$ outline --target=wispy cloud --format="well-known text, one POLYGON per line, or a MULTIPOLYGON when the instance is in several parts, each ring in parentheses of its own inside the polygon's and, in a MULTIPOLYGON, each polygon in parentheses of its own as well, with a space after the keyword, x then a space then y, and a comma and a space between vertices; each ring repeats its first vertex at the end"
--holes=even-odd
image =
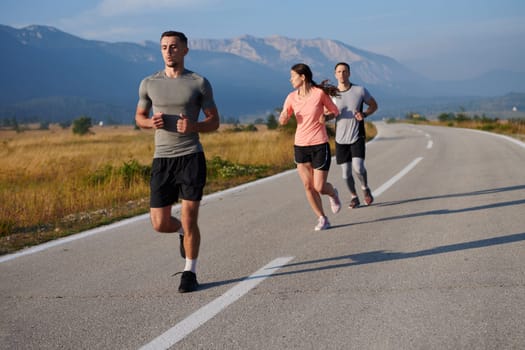
POLYGON ((166 23, 166 16, 175 11, 193 11, 197 9, 206 9, 219 5, 225 0, 102 0, 95 6, 82 12, 77 13, 73 16, 56 20, 58 26, 62 29, 88 39, 97 39, 102 38, 109 41, 120 41, 133 39, 133 41, 152 40, 157 38, 159 29, 155 27, 155 17, 159 23, 166 23))
MULTIPOLYGON (((140 34, 141 34, 145 31, 140 28, 129 26, 128 27, 122 26, 116 27, 107 27, 96 29, 91 29, 85 30, 81 33, 83 38, 95 38, 106 37, 112 41, 122 41, 117 38, 128 37, 132 37, 141 38, 140 34)), ((136 41, 141 41, 137 39, 136 41)))
POLYGON ((391 20, 392 19, 401 19, 405 18, 410 15, 410 11, 396 11, 392 12, 379 13, 371 14, 367 14, 358 16, 355 20, 357 20, 364 23, 364 22, 368 22, 373 23, 379 21, 381 21, 387 19, 391 20))
POLYGON ((96 8, 97 15, 106 16, 116 16, 141 13, 147 12, 148 13, 156 11, 179 9, 187 9, 191 8, 217 4, 221 0, 103 0, 96 8))

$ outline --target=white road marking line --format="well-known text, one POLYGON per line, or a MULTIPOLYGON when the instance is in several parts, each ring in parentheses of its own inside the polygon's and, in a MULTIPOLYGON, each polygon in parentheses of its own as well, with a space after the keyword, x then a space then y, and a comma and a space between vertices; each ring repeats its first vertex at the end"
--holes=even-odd
POLYGON ((201 308, 149 343, 139 348, 142 350, 153 350, 168 349, 184 338, 190 333, 212 318, 225 308, 240 298, 279 269, 285 264, 295 257, 282 257, 274 260, 229 290, 224 294, 201 308))
POLYGON ((377 189, 373 191, 373 193, 376 197, 380 195, 389 188, 396 182, 399 180, 417 165, 423 158, 424 157, 419 157, 415 159, 407 166, 397 174, 390 179, 378 188, 377 189))
POLYGON ((127 219, 111 224, 86 231, 76 234, 68 236, 22 250, 18 252, 2 256, 0 256, 0 263, 2 263, 19 257, 35 253, 46 250, 53 247, 57 246, 80 239, 81 239, 113 229, 118 227, 123 226, 142 220, 149 218, 149 214, 143 214, 138 216, 127 219))
POLYGON ((426 149, 431 149, 433 145, 433 142, 431 138, 431 135, 427 133, 425 133, 425 136, 428 140, 426 149))
POLYGON ((523 148, 525 148, 525 142, 523 142, 519 140, 505 135, 489 132, 481 130, 473 129, 461 129, 467 131, 468 131, 481 133, 487 135, 501 138, 516 144, 517 145, 523 148))

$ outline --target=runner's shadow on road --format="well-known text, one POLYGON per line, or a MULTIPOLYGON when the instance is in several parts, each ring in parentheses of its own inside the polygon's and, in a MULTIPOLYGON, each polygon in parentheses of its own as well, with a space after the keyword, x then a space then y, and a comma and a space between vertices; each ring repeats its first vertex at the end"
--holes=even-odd
MULTIPOLYGON (((272 276, 286 275, 354 266, 373 263, 413 258, 456 251, 490 246, 511 243, 525 240, 525 233, 516 234, 477 241, 442 246, 426 250, 405 253, 401 252, 375 251, 316 260, 295 263, 283 265, 282 268, 304 265, 320 264, 327 262, 344 261, 346 262, 323 266, 315 267, 299 270, 279 272, 272 274, 272 276)), ((393 220, 433 215, 445 215, 486 209, 525 204, 525 199, 512 201, 494 203, 472 207, 459 209, 441 209, 403 215, 387 217, 369 221, 359 222, 354 222, 347 224, 333 225, 330 230, 337 228, 346 227, 362 224, 393 220)), ((525 189, 525 185, 513 186, 469 192, 428 197, 424 197, 391 202, 387 202, 374 204, 374 206, 383 206, 403 204, 417 201, 468 196, 474 196, 502 192, 521 190, 525 189)), ((253 277, 244 277, 233 279, 200 284, 199 290, 203 290, 220 286, 225 285, 238 283, 247 279, 268 277, 268 275, 261 275, 253 277)))
POLYGON ((286 268, 334 262, 338 263, 321 266, 311 267, 299 270, 285 271, 273 274, 275 276, 302 273, 348 267, 360 265, 415 258, 459 251, 488 247, 525 241, 525 232, 514 234, 486 239, 461 243, 440 246, 433 248, 412 252, 393 252, 381 250, 347 255, 343 256, 292 263, 285 264, 280 268, 286 268))
POLYGON ((433 248, 412 252, 392 252, 383 250, 359 253, 321 259, 302 261, 272 267, 272 269, 278 268, 283 269, 306 266, 306 268, 288 271, 284 271, 266 275, 260 275, 201 284, 199 290, 207 289, 229 284, 237 283, 249 279, 291 275, 296 274, 350 267, 360 265, 415 258, 472 249, 474 249, 525 241, 525 232, 514 234, 486 239, 461 243, 440 246, 433 248))
POLYGON ((419 212, 394 216, 378 218, 379 219, 357 222, 353 222, 346 224, 332 225, 330 229, 331 230, 338 228, 346 227, 379 222, 403 219, 421 217, 425 216, 440 215, 447 215, 460 213, 481 210, 504 207, 509 206, 521 205, 525 204, 525 199, 520 200, 511 201, 495 203, 477 206, 458 209, 439 209, 421 212, 419 212))
POLYGON ((199 283, 199 286, 198 291, 202 291, 208 289, 219 287, 223 285, 234 284, 239 283, 243 281, 248 279, 250 277, 242 277, 244 278, 239 278, 221 281, 203 283, 199 283))
POLYGON ((525 185, 515 185, 517 186, 512 186, 490 189, 481 190, 470 192, 459 193, 440 195, 408 199, 404 199, 396 201, 384 202, 373 204, 378 207, 396 205, 414 202, 421 201, 439 199, 450 198, 463 197, 476 196, 497 193, 504 192, 521 190, 525 189, 525 185))
MULTIPOLYGON (((332 225, 331 229, 353 226, 363 224, 402 219, 410 218, 433 215, 443 215, 474 211, 494 208, 525 204, 525 199, 519 200, 487 204, 468 208, 456 209, 440 209, 423 212, 395 216, 385 217, 374 220, 358 222, 353 222, 346 224, 332 225)), ((419 201, 458 197, 473 196, 519 190, 525 189, 525 185, 513 186, 482 190, 471 192, 424 197, 387 202, 380 202, 372 204, 375 207, 379 207, 404 204, 419 201)), ((358 210, 362 208, 362 205, 361 207, 352 210, 358 210)))
POLYGON ((346 226, 350 226, 370 223, 411 218, 426 216, 439 215, 447 215, 460 213, 474 211, 496 208, 511 206, 521 205, 525 204, 525 198, 520 200, 508 201, 488 204, 477 206, 458 209, 440 209, 414 213, 380 218, 373 220, 358 222, 356 222, 346 225, 333 226, 333 228, 337 227, 346 226))

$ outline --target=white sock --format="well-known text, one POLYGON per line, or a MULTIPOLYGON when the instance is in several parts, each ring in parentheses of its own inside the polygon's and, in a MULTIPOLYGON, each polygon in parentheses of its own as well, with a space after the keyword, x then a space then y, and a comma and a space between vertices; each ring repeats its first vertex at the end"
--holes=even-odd
POLYGON ((184 271, 190 271, 194 273, 196 273, 196 271, 197 259, 192 259, 186 258, 185 262, 185 266, 184 271))

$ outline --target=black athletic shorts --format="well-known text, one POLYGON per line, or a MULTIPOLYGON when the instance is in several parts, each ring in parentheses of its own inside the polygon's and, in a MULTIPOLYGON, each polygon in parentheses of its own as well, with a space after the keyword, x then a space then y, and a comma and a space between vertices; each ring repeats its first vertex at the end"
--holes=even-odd
POLYGON ((294 145, 294 159, 296 164, 307 163, 311 163, 314 169, 328 171, 330 167, 331 161, 331 153, 329 143, 319 144, 321 145, 307 146, 300 146, 294 145))
POLYGON ((206 163, 203 151, 179 157, 169 158, 153 158, 150 186, 150 208, 159 208, 171 205, 177 202, 179 198, 194 201, 201 201, 203 194, 203 189, 206 182, 206 163))
POLYGON ((346 163, 351 161, 353 157, 365 159, 365 137, 359 137, 358 141, 352 144, 342 144, 336 143, 336 163, 339 164, 346 163))

